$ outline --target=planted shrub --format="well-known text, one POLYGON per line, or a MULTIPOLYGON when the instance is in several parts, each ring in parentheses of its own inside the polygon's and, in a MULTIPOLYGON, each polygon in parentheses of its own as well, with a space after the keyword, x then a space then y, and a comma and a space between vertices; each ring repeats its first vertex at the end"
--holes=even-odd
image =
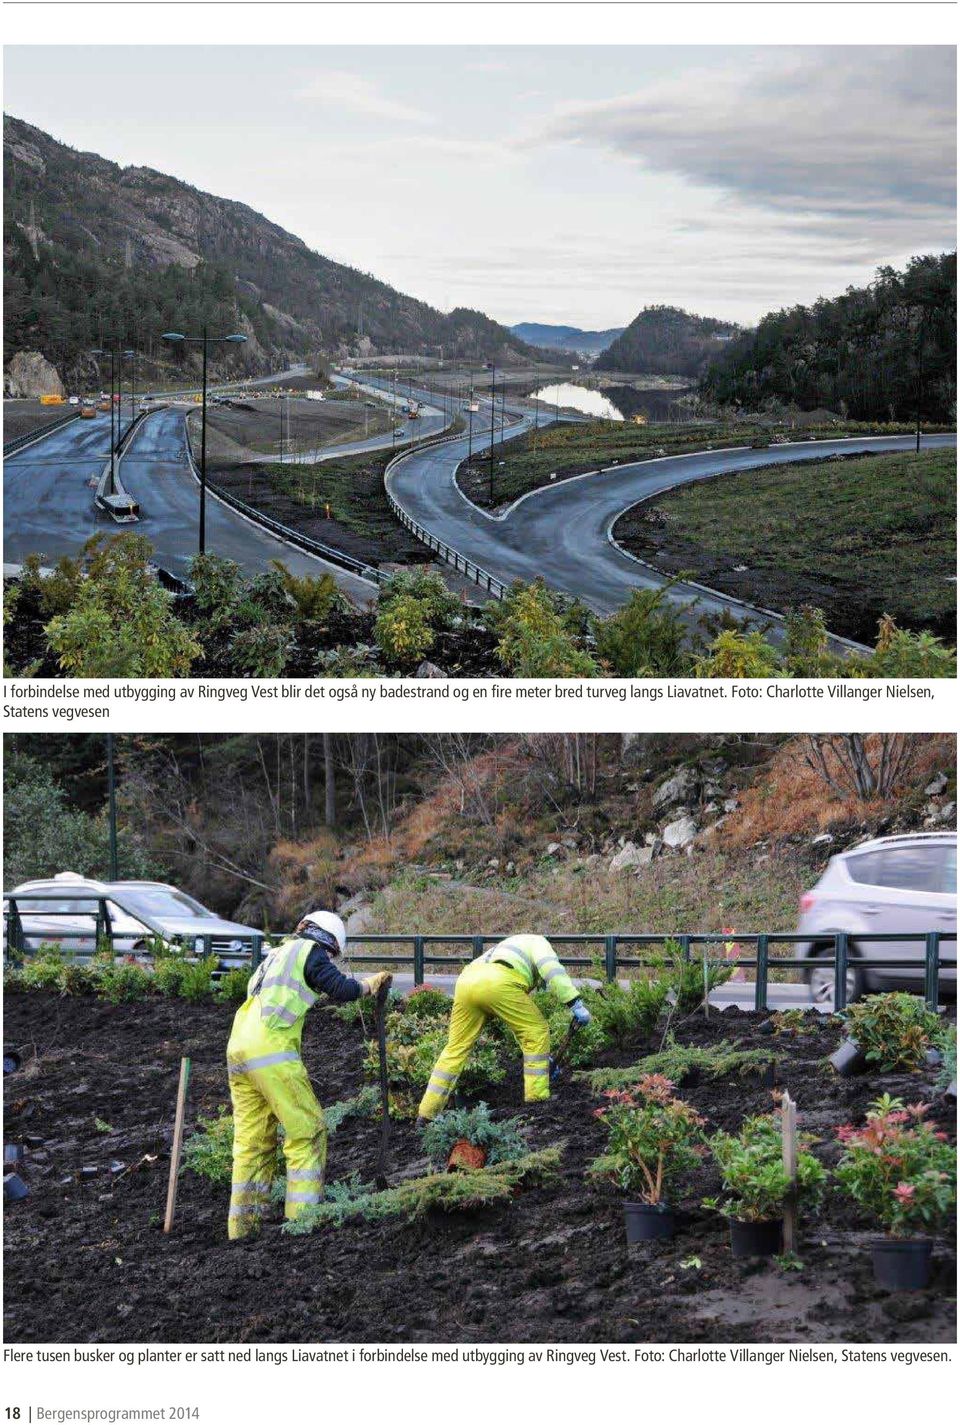
POLYGON ((655 959, 654 963, 659 965, 661 975, 665 980, 667 992, 673 994, 675 1012, 681 1015, 690 1014, 701 1008, 706 996, 719 986, 727 982, 733 974, 735 966, 718 963, 708 963, 705 970, 703 959, 685 959, 680 944, 672 940, 666 940, 663 955, 655 959))
POLYGON ((416 566, 392 573, 380 587, 379 608, 389 607, 401 599, 413 599, 421 608, 425 618, 432 628, 446 628, 463 615, 463 607, 459 600, 448 588, 441 574, 427 566, 416 566))
MULTIPOLYGON (((782 1141, 779 1114, 746 1117, 738 1134, 716 1133, 707 1141, 710 1151, 720 1171, 723 1198, 704 1198, 704 1205, 740 1222, 766 1222, 780 1218, 791 1184, 782 1160, 782 1141)), ((826 1181, 826 1169, 808 1149, 814 1139, 809 1135, 798 1135, 797 1172, 795 1191, 797 1201, 813 1209, 822 1197, 826 1181)))
POLYGON ((630 1040, 649 1034, 655 1026, 666 1003, 670 985, 668 979, 639 977, 629 980, 625 989, 618 981, 609 982, 587 995, 590 1009, 606 1040, 621 1048, 630 1040))
POLYGON ((354 1181, 347 1184, 330 1184, 325 1201, 308 1208, 295 1219, 284 1224, 283 1232, 293 1235, 305 1235, 327 1225, 341 1226, 346 1220, 357 1219, 372 1223, 395 1217, 415 1219, 430 1210, 469 1211, 510 1202, 522 1187, 545 1185, 556 1178, 564 1143, 475 1171, 452 1173, 438 1173, 407 1181, 381 1192, 374 1192, 354 1181))
POLYGON ((453 1002, 443 991, 430 986, 425 985, 413 989, 402 1002, 403 1013, 407 1016, 423 1021, 448 1020, 453 1002))
MULTIPOLYGON (((594 1017, 591 1022, 570 1034, 570 1010, 546 990, 535 991, 531 997, 546 1019, 549 1027, 551 1047, 556 1051, 564 1043, 564 1062, 574 1068, 583 1068, 593 1063, 596 1057, 608 1045, 608 1039, 598 1018, 594 1017)), ((582 995, 592 1014, 595 1013, 594 997, 586 989, 582 995)), ((509 1035, 509 1042, 513 1043, 513 1036, 509 1035)), ((504 1039, 510 1032, 504 1031, 504 1039)))
POLYGON ((865 1125, 859 1129, 848 1123, 835 1130, 844 1150, 835 1172, 842 1191, 860 1205, 891 1237, 904 1237, 938 1230, 951 1218, 956 1199, 956 1149, 926 1116, 928 1105, 920 1103, 905 1106, 899 1098, 883 1095, 869 1107, 865 1125))
POLYGON ((375 636, 378 644, 389 662, 400 667, 408 667, 420 662, 434 642, 435 636, 424 607, 411 595, 401 595, 393 600, 389 606, 380 610, 375 625, 375 636))
POLYGON ((905 991, 867 996, 843 1012, 850 1037, 856 1041, 869 1063, 881 1072, 918 1069, 924 1063, 924 1056, 940 1026, 939 1016, 927 1009, 923 1000, 905 991))
POLYGON ((191 1171, 217 1184, 230 1182, 232 1175, 232 1159, 234 1132, 233 1117, 222 1108, 217 1118, 198 1119, 198 1131, 185 1138, 182 1155, 183 1169, 191 1171))
POLYGON ((957 1071, 957 1024, 942 1025, 934 1037, 935 1045, 942 1055, 942 1065, 936 1081, 936 1087, 941 1092, 946 1091, 950 1085, 956 1081, 957 1071))
POLYGON ((493 1120, 487 1105, 482 1102, 472 1109, 454 1109, 443 1112, 426 1127, 423 1134, 423 1146, 431 1162, 439 1168, 446 1164, 454 1144, 465 1141, 485 1154, 487 1167, 500 1162, 522 1158, 527 1152, 527 1146, 520 1130, 520 1120, 516 1118, 498 1121, 493 1120))
POLYGON ((19 988, 26 990, 60 989, 62 973, 66 963, 58 946, 41 945, 39 949, 27 958, 19 972, 19 988))
POLYGON ((350 1117, 370 1117, 379 1113, 380 1103, 379 1088, 372 1086, 363 1086, 357 1095, 324 1107, 324 1117, 328 1134, 333 1135, 344 1121, 350 1117))
POLYGON ((113 1004, 136 1001, 145 997, 151 990, 153 975, 135 961, 124 961, 119 963, 103 965, 96 970, 94 983, 97 995, 113 1004))
POLYGON ((634 1083, 645 1073, 662 1074, 679 1086, 690 1073, 702 1073, 712 1080, 735 1073, 745 1076, 750 1073, 756 1073, 780 1062, 783 1056, 768 1049, 740 1049, 733 1041, 722 1040, 711 1046, 679 1045, 672 1034, 668 1034, 665 1048, 640 1060, 638 1064, 625 1068, 606 1068, 594 1070, 586 1075, 595 1090, 628 1086, 634 1083))
POLYGON ((180 982, 179 997, 194 1002, 206 999, 211 993, 213 986, 213 974, 217 966, 216 956, 210 955, 195 961, 183 961, 183 974, 180 982))
POLYGON ((251 970, 242 968, 234 968, 221 975, 214 985, 213 990, 213 996, 217 1001, 227 1004, 239 1004, 244 1002, 247 996, 247 989, 251 976, 251 970))
POLYGON ((180 996, 187 963, 181 957, 167 956, 154 963, 153 988, 163 996, 174 998, 180 996))
POLYGON ((668 1188, 693 1169, 703 1154, 702 1131, 705 1121, 689 1104, 675 1096, 673 1082, 660 1075, 646 1075, 630 1089, 606 1091, 607 1104, 594 1112, 608 1133, 607 1151, 591 1163, 588 1169, 589 1176, 610 1180, 627 1195, 650 1205, 660 1205, 668 1188))
MULTIPOLYGON (((387 1063, 390 1088, 391 1113, 398 1117, 412 1117, 430 1077, 432 1069, 446 1041, 446 1028, 442 1027, 425 1032, 417 1020, 398 1023, 396 1015, 388 1018, 387 1063)), ((481 1092, 492 1083, 502 1082, 507 1073, 507 1060, 500 1045, 485 1033, 478 1040, 458 1081, 458 1090, 468 1094, 481 1092)), ((379 1057, 376 1043, 371 1040, 368 1044, 363 1064, 365 1076, 373 1083, 379 1078, 379 1057)))

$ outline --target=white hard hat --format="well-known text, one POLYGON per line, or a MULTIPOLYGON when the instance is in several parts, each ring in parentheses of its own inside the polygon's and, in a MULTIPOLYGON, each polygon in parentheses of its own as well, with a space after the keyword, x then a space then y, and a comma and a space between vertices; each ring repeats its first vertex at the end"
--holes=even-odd
POLYGON ((347 937, 345 924, 341 918, 332 912, 324 911, 310 911, 303 916, 300 923, 313 925, 324 931, 336 940, 338 948, 338 952, 342 954, 346 946, 347 937))

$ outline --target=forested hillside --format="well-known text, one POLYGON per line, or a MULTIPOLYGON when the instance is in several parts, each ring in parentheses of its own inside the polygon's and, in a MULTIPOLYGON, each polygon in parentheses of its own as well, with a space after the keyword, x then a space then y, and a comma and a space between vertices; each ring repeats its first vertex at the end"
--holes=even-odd
POLYGON ((594 364, 596 369, 651 374, 696 376, 700 374, 709 358, 739 330, 735 325, 712 318, 698 316, 672 306, 658 305, 645 307, 616 340, 601 353, 594 364))
POLYGON ((245 330, 249 341, 230 355, 236 369, 261 372, 320 351, 333 355, 384 350, 431 351, 442 343, 447 354, 504 360, 526 353, 523 343, 481 313, 458 307, 446 315, 358 270, 331 261, 248 206, 199 191, 172 177, 144 168, 123 168, 96 155, 77 152, 21 120, 4 117, 4 184, 5 364, 17 350, 38 350, 67 377, 87 371, 86 352, 114 335, 150 356, 158 353, 158 334, 169 329, 196 331, 206 321, 216 329, 245 330))
POLYGON ((885 266, 867 288, 850 288, 841 296, 766 314, 755 331, 743 332, 714 356, 702 380, 702 393, 721 405, 742 405, 752 410, 775 401, 809 410, 822 408, 857 419, 890 421, 914 418, 918 408, 925 420, 943 422, 955 419, 956 385, 956 253, 914 257, 902 272, 885 266))

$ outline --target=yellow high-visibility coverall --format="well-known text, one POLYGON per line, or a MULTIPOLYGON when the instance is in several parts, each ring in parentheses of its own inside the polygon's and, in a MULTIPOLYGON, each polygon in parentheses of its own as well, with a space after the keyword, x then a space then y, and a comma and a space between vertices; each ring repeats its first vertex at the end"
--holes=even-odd
POLYGON ((546 938, 538 935, 516 935, 505 940, 469 964, 457 979, 447 1042, 433 1070, 418 1110, 420 1118, 433 1119, 443 1110, 485 1022, 491 1015, 500 1019, 514 1032, 523 1053, 524 1097, 528 1103, 550 1098, 550 1036, 547 1021, 528 995, 539 983, 547 986, 563 1004, 571 1004, 579 993, 546 938))
POLYGON ((290 1220, 322 1198, 328 1136, 323 1113, 314 1093, 300 1053, 304 1014, 320 997, 308 988, 302 971, 314 943, 301 937, 282 942, 263 962, 250 980, 247 998, 236 1013, 227 1049, 228 1071, 234 1119, 233 1179, 228 1224, 229 1239, 241 1238, 259 1227, 261 1215, 268 1202, 275 1170, 279 1123, 284 1129, 283 1149, 287 1171, 285 1215, 290 1220))

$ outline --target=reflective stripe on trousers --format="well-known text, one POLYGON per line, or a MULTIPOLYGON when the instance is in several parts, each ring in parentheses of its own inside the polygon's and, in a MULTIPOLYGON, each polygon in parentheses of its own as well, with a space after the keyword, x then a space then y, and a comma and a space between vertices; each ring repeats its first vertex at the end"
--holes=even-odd
POLYGON ((234 1117, 233 1183, 227 1233, 231 1239, 241 1238, 258 1227, 277 1169, 278 1124, 283 1124, 287 1183, 285 1214, 289 1220, 322 1199, 327 1141, 323 1112, 313 1092, 305 1067, 296 1051, 278 1051, 273 1054, 253 1056, 244 1060, 240 1071, 231 1072, 230 1086, 234 1117))

